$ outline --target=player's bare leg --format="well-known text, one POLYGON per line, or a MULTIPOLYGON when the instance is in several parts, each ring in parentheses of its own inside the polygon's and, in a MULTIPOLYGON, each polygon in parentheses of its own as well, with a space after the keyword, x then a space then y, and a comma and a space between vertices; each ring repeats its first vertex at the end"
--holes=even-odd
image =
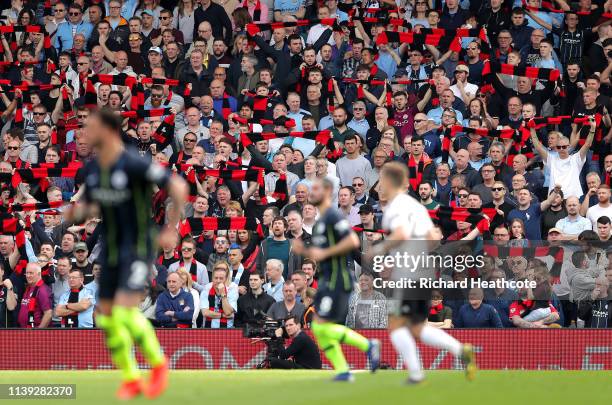
POLYGON ((429 346, 449 351, 456 357, 461 358, 464 363, 466 378, 470 381, 474 379, 477 368, 473 348, 471 344, 463 344, 442 329, 436 328, 425 323, 408 324, 412 336, 429 346))
POLYGON ((389 315, 389 321, 390 339, 396 351, 402 356, 405 367, 408 369, 409 375, 408 383, 419 383, 423 381, 424 375, 418 356, 416 342, 411 332, 408 327, 408 321, 406 317, 401 316, 389 315))
POLYGON ((108 299, 101 299, 98 304, 98 312, 96 316, 96 323, 105 333, 107 346, 111 353, 111 357, 115 365, 122 373, 122 383, 116 393, 117 398, 121 400, 128 400, 139 396, 142 392, 142 382, 140 372, 132 351, 133 341, 128 330, 117 318, 113 310, 113 301, 108 299))

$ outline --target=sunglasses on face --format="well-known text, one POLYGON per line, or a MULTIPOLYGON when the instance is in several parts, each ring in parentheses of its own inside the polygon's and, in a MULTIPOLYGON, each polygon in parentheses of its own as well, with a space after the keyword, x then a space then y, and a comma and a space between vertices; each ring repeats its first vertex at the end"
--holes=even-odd
POLYGON ((458 197, 461 198, 466 198, 470 195, 466 194, 459 194, 458 197))
POLYGON ((564 150, 568 148, 570 146, 568 145, 558 145, 557 144, 556 149, 560 150, 564 150))
POLYGON ((355 183, 351 186, 356 187, 360 187, 364 185, 363 183, 355 183))
POLYGON ((19 150, 19 147, 10 146, 6 148, 9 150, 19 150))
POLYGON ((194 139, 185 139, 184 142, 196 143, 195 142, 197 141, 194 139))
POLYGON ((188 252, 193 250, 193 248, 184 247, 183 246, 182 251, 186 251, 188 252))
POLYGON ((495 187, 497 188, 492 188, 492 191, 497 192, 499 192, 505 190, 503 187, 495 187))
POLYGON ((38 112, 33 112, 33 115, 36 116, 42 116, 46 115, 46 113, 38 112))
POLYGON ((151 94, 151 98, 161 98, 164 96, 161 94, 151 94))
POLYGON ((82 13, 78 12, 70 12, 69 15, 72 16, 78 16, 82 13))

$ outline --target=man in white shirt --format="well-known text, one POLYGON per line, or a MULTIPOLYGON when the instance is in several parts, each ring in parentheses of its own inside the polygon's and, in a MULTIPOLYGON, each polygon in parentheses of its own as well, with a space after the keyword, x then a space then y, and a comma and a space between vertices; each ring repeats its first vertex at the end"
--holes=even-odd
POLYGON ((200 307, 204 319, 203 328, 233 328, 234 319, 234 315, 237 310, 237 302, 239 297, 238 286, 229 280, 229 268, 227 263, 221 264, 217 263, 212 273, 212 282, 206 284, 200 295, 200 307))
POLYGON ((454 76, 455 74, 456 83, 450 87, 450 89, 456 97, 462 99, 467 107, 469 103, 475 96, 478 91, 479 87, 476 85, 468 82, 469 70, 468 66, 464 64, 458 64, 455 69, 454 76))
POLYGON ((605 216, 612 219, 612 206, 610 203, 611 192, 610 187, 606 184, 601 184, 597 190, 598 204, 591 207, 587 210, 586 218, 592 222, 593 229, 597 229, 597 221, 600 217, 605 216))
MULTIPOLYGON (((307 45, 314 45, 317 41, 326 30, 331 29, 330 25, 325 25, 321 23, 314 25, 310 28, 306 42, 307 45)), ((319 7, 317 15, 319 19, 325 19, 330 18, 330 10, 325 4, 319 7)), ((335 44, 333 36, 330 37, 327 43, 334 47, 335 44)))
POLYGON ((582 168, 585 163, 587 154, 592 144, 595 132, 596 124, 594 118, 591 117, 589 121, 591 128, 583 146, 580 148, 578 152, 571 155, 569 154, 570 146, 570 140, 566 137, 562 136, 558 139, 556 147, 558 155, 556 156, 549 152, 538 139, 536 133, 535 128, 531 128, 531 138, 535 148, 550 171, 550 179, 549 184, 560 184, 565 197, 574 196, 581 197, 583 193, 580 181, 580 175, 582 168))

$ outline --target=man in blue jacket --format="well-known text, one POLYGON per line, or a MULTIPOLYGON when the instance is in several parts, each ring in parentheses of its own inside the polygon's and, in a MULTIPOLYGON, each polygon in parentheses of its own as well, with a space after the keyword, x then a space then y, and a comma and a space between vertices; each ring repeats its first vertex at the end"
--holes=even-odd
POLYGON ((183 282, 177 272, 171 272, 167 278, 167 289, 158 297, 156 307, 156 319, 161 327, 170 328, 190 328, 192 324, 194 309, 193 297, 190 292, 183 289, 183 282))
POLYGON ((92 24, 83 20, 83 8, 78 4, 74 3, 69 6, 68 15, 68 20, 60 24, 57 29, 53 45, 57 50, 58 54, 63 51, 70 51, 73 47, 73 38, 78 33, 85 35, 85 41, 89 40, 93 30, 92 24))
POLYGON ((488 304, 483 303, 484 294, 482 289, 478 288, 472 288, 469 293, 468 298, 469 303, 465 304, 460 308, 459 313, 455 320, 454 325, 457 328, 502 328, 503 326, 499 315, 494 307, 488 304))

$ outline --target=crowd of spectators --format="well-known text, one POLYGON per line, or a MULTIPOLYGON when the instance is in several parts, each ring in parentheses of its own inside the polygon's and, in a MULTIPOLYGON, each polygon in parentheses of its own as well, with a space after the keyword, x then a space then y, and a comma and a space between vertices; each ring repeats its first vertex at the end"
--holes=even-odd
POLYGON ((156 326, 167 328, 238 328, 263 317, 299 319, 307 327, 314 313, 313 302, 318 284, 317 263, 291 251, 293 238, 308 244, 319 212, 308 200, 311 182, 324 177, 335 183, 335 203, 358 233, 363 247, 349 259, 356 288, 349 305, 346 325, 355 328, 387 328, 387 291, 378 287, 375 279, 389 277, 390 268, 379 274, 367 269, 360 254, 386 237, 379 224, 387 202, 377 186, 379 169, 388 161, 403 161, 409 169, 409 193, 435 214, 441 242, 491 244, 506 253, 487 258, 485 266, 460 272, 440 268, 440 278, 457 281, 465 279, 535 281, 537 288, 440 289, 433 292, 429 321, 439 328, 500 327, 612 327, 612 264, 605 244, 611 237, 612 126, 611 122, 612 0, 545 1, 535 0, 374 0, 359 2, 331 0, 167 0, 43 1, 3 0, 0 24, 0 211, 0 327, 93 327, 100 266, 99 218, 93 216, 84 223, 69 223, 62 218, 62 206, 80 201, 83 183, 80 167, 95 157, 84 125, 92 108, 108 108, 124 116, 123 142, 188 180, 192 192, 179 230, 164 227, 167 209, 164 189, 139 197, 153 199, 152 221, 159 230, 159 251, 140 308, 156 326), (258 227, 182 231, 182 225, 206 217, 255 219, 258 227), (443 213, 466 211, 473 215, 443 222, 443 213), (547 254, 536 257, 530 248, 546 240, 547 254), (14 217, 25 231, 24 240, 9 224, 14 217), (222 176, 227 169, 247 173, 242 177, 222 176), (266 171, 262 181, 248 171, 266 171))

